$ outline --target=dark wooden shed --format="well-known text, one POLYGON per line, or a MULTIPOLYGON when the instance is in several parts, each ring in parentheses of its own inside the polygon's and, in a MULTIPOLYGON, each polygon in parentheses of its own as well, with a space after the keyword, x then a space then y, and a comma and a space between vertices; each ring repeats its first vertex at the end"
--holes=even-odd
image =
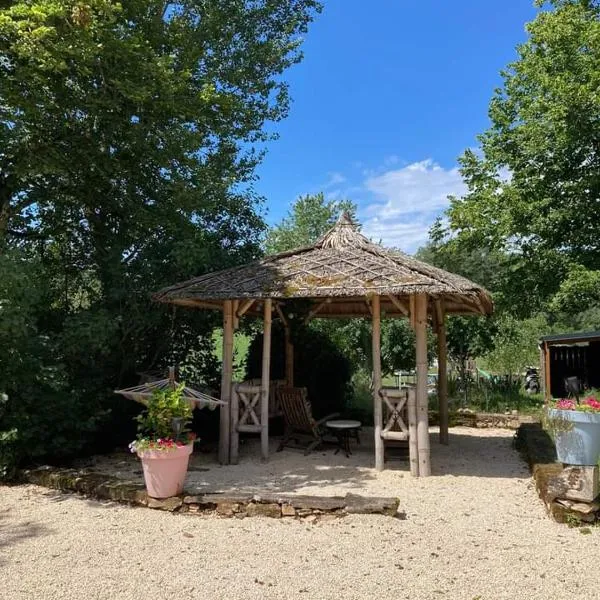
POLYGON ((540 338, 541 364, 546 399, 567 397, 565 379, 569 377, 577 377, 583 386, 591 388, 600 388, 600 331, 548 335, 540 338))

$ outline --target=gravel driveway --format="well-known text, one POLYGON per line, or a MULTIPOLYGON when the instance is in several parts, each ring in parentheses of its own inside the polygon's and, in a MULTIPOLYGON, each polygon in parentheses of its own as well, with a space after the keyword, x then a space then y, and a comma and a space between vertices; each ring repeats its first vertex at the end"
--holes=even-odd
POLYGON ((506 433, 497 431, 492 445, 498 468, 476 469, 414 481, 408 475, 397 480, 401 509, 407 510, 407 521, 377 516, 348 516, 343 519, 311 525, 301 521, 249 518, 242 520, 182 515, 96 502, 31 486, 0 487, 0 599, 158 600, 175 598, 230 599, 364 599, 368 598, 481 600, 502 599, 590 599, 598 597, 597 556, 600 529, 592 528, 589 534, 550 522, 506 433))

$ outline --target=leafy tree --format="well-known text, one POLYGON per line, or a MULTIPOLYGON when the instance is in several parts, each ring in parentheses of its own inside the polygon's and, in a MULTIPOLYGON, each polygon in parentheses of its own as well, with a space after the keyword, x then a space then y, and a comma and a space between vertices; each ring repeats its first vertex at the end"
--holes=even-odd
POLYGON ((600 192, 598 140, 600 136, 600 6, 595 0, 554 0, 537 4, 549 6, 552 10, 541 11, 527 27, 529 39, 518 48, 518 60, 509 65, 503 73, 503 85, 495 93, 489 108, 491 127, 480 136, 481 156, 468 149, 460 160, 468 191, 465 197, 453 200, 449 213, 451 229, 471 248, 484 247, 503 250, 511 256, 504 291, 514 300, 514 308, 524 315, 538 311, 555 292, 574 264, 594 271, 599 268, 600 212, 600 192))
MULTIPOLYGON (((39 273, 24 296, 37 299, 26 314, 34 348, 27 355, 37 366, 18 374, 30 387, 2 382, 11 403, 19 404, 26 393, 39 399, 44 393, 41 380, 26 377, 32 370, 47 375, 46 363, 60 373, 60 389, 72 389, 72 398, 87 398, 88 414, 72 413, 83 422, 100 413, 93 399, 112 409, 115 422, 123 423, 128 409, 121 399, 112 398, 113 388, 135 381, 137 371, 159 368, 188 356, 191 350, 206 354, 215 316, 203 312, 151 305, 150 293, 168 283, 249 260, 260 253, 259 240, 265 226, 255 210, 259 200, 253 188, 254 171, 271 136, 264 124, 285 118, 289 107, 288 88, 282 76, 287 68, 301 59, 301 37, 319 7, 317 0, 194 0, 175 2, 140 0, 118 3, 107 0, 22 0, 0 4, 0 253, 34 265, 39 273)), ((68 396, 65 405, 56 406, 55 422, 68 419, 68 396)), ((2 303, 0 317, 4 324, 11 317, 2 303)), ((112 425, 106 437, 119 431, 112 425)))
POLYGON ((353 219, 356 214, 356 205, 350 200, 337 201, 333 200, 327 200, 322 192, 312 195, 300 196, 294 203, 288 214, 280 223, 269 230, 265 243, 266 251, 270 254, 298 248, 309 245, 315 242, 330 228, 334 225, 343 212, 348 212, 353 219))
POLYGON ((510 379, 515 375, 519 376, 526 367, 539 364, 539 358, 538 341, 541 336, 548 332, 548 323, 541 314, 530 319, 520 320, 505 314, 499 319, 498 328, 494 336, 494 348, 485 358, 486 362, 490 369, 504 375, 508 375, 510 379))
MULTIPOLYGON (((433 265, 468 278, 492 291, 502 289, 502 275, 506 269, 507 257, 502 251, 485 248, 471 248, 465 245, 456 244, 439 219, 431 229, 428 244, 417 251, 416 256, 420 259, 433 265)), ((493 344, 494 322, 491 318, 474 316, 466 317, 449 316, 447 326, 447 343, 449 358, 455 362, 463 379, 466 375, 468 361, 473 360, 489 352, 493 344)))

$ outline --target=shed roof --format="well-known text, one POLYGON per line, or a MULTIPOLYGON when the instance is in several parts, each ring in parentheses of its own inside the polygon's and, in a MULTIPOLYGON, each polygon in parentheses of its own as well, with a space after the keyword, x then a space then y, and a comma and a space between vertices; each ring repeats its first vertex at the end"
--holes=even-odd
POLYGON ((219 308, 224 300, 274 298, 283 303, 288 299, 301 298, 311 299, 319 308, 319 317, 371 316, 366 298, 376 295, 382 296, 382 310, 390 316, 408 314, 408 297, 416 293, 426 293, 432 298, 444 298, 446 312, 461 314, 491 314, 493 307, 491 297, 485 289, 463 277, 448 272, 418 260, 395 249, 388 249, 372 242, 361 234, 348 215, 344 214, 336 224, 313 245, 269 256, 249 264, 211 273, 162 289, 153 296, 154 301, 197 307, 219 308))
POLYGON ((590 332, 578 332, 559 334, 553 334, 540 337, 540 342, 546 342, 550 344, 562 343, 565 344, 573 343, 574 344, 579 342, 600 340, 600 331, 592 331, 590 332))

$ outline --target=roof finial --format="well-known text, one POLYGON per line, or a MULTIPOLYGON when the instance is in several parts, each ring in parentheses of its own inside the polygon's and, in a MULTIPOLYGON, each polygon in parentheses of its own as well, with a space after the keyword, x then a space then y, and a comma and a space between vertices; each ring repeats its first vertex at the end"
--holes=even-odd
POLYGON ((343 211, 340 216, 337 222, 328 232, 323 235, 317 243, 315 247, 340 249, 346 247, 350 247, 359 248, 369 244, 368 239, 359 232, 358 225, 354 223, 350 214, 348 211, 343 211))

